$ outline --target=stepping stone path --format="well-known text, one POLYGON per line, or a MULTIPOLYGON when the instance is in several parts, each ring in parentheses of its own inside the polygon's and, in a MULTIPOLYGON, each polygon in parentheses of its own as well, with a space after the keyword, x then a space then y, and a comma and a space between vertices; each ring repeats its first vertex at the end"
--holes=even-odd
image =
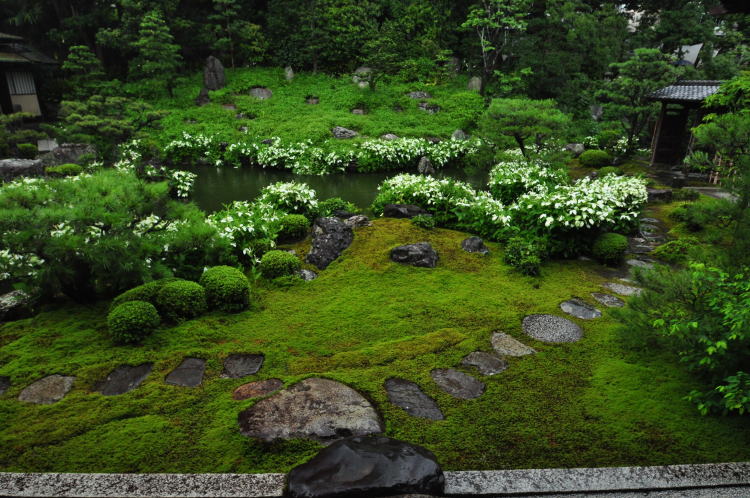
POLYGON ((612 292, 625 296, 629 296, 638 295, 642 292, 642 289, 635 287, 627 285, 614 282, 608 282, 601 285, 612 292))
POLYGON ((55 374, 43 378, 31 384, 22 390, 18 398, 21 401, 37 404, 52 404, 61 400, 69 392, 72 387, 76 377, 72 376, 64 376, 55 374))
POLYGON ((195 387, 199 386, 203 379, 205 368, 205 360, 197 358, 185 358, 179 366, 167 375, 165 382, 172 385, 184 387, 195 387))
POLYGON ((239 378, 255 374, 260 370, 264 360, 264 355, 258 354, 234 353, 236 354, 230 354, 224 361, 224 369, 222 377, 229 378, 239 378))
POLYGON ((495 351, 500 355, 507 356, 517 357, 536 353, 536 350, 518 341, 510 335, 500 332, 494 332, 491 338, 491 343, 495 351))
POLYGON ((106 379, 100 382, 97 389, 101 394, 107 396, 124 394, 138 387, 149 374, 153 368, 153 363, 145 363, 137 366, 123 365, 118 367, 109 374, 106 379))
POLYGON ((583 336, 583 331, 580 326, 565 318, 553 315, 545 314, 533 314, 525 317, 522 322, 522 327, 525 333, 531 337, 540 341, 550 343, 567 343, 579 341, 583 336))
POLYGON ((7 389, 11 386, 10 378, 6 376, 0 376, 0 395, 4 394, 7 389))
POLYGON ((637 259, 628 259, 626 262, 627 265, 632 267, 639 268, 647 269, 651 269, 655 266, 652 263, 644 261, 637 259))
POLYGON ((462 365, 476 367, 480 374, 488 376, 494 375, 500 373, 508 368, 508 362, 492 354, 480 351, 475 351, 463 358, 462 365))
POLYGON ((591 293, 592 297, 597 301, 602 304, 609 307, 623 307, 626 303, 618 297, 603 293, 595 293, 591 293))
POLYGON ((235 389, 233 393, 233 399, 238 401, 267 395, 279 390, 283 386, 283 382, 279 379, 274 378, 270 379, 252 382, 242 385, 235 389))
POLYGON ((445 369, 435 369, 431 371, 432 378, 441 389, 452 396, 461 399, 473 399, 482 395, 485 389, 485 384, 471 376, 451 368, 445 369))
POLYGON ((384 427, 375 409, 363 396, 353 389, 341 383, 332 380, 319 378, 308 378, 289 388, 262 400, 240 413, 238 420, 241 433, 246 436, 260 439, 269 442, 278 439, 306 438, 326 442, 350 436, 360 436, 384 432, 384 427))
POLYGON ((601 311, 578 298, 573 298, 563 302, 560 305, 561 310, 568 314, 577 318, 589 320, 598 318, 602 316, 601 311))
POLYGON ((411 416, 435 420, 443 420, 444 416, 437 404, 433 399, 423 392, 417 384, 407 380, 399 378, 391 378, 386 380, 384 385, 390 402, 403 409, 411 416))
POLYGON ((250 90, 250 95, 260 100, 264 100, 272 98, 273 93, 270 89, 262 87, 255 87, 250 90))
POLYGON ((392 248, 390 256, 391 260, 398 263, 411 265, 416 267, 435 268, 438 260, 438 254, 428 242, 420 242, 418 243, 405 245, 392 248))
POLYGON ((489 250, 486 246, 483 241, 480 237, 472 236, 462 241, 461 245, 463 250, 470 253, 479 253, 484 255, 489 254, 489 250))

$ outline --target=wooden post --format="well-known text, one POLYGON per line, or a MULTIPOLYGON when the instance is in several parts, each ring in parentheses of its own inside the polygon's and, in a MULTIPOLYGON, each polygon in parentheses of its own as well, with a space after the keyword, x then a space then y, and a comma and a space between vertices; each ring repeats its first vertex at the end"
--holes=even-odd
POLYGON ((658 120, 654 129, 651 146, 652 150, 650 163, 649 166, 653 166, 655 161, 656 153, 658 147, 662 124, 666 111, 666 103, 662 101, 660 114, 658 120))

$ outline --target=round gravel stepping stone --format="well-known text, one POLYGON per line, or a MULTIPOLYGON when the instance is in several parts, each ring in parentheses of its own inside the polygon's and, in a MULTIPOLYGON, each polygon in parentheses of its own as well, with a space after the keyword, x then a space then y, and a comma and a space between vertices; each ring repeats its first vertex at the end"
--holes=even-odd
POLYGON ((55 374, 43 378, 31 384, 22 390, 18 398, 21 401, 38 404, 51 404, 60 401, 71 389, 75 380, 75 376, 64 376, 55 374))
POLYGON ((164 381, 168 384, 184 387, 195 387, 199 386, 203 378, 205 367, 205 360, 197 358, 185 358, 179 366, 167 375, 164 381))
POLYGON ((601 311, 578 298, 572 298, 572 299, 565 301, 560 304, 560 308, 566 313, 575 317, 588 320, 598 318, 602 316, 601 311))
POLYGON ((642 291, 642 289, 635 287, 627 285, 614 282, 609 282, 602 284, 603 287, 617 294, 625 296, 630 296, 639 295, 642 291))
POLYGON ((4 394, 7 389, 11 386, 10 378, 6 376, 0 376, 0 395, 4 394))
POLYGON ((611 307, 623 307, 626 303, 618 297, 608 294, 595 292, 591 293, 592 297, 600 303, 606 306, 611 307))
POLYGON ((430 372, 433 379, 440 388, 447 393, 459 399, 473 399, 482 395, 485 389, 485 384, 471 376, 451 368, 445 369, 435 369, 430 372))
POLYGON ((267 395, 279 390, 283 386, 283 382, 279 379, 274 378, 252 382, 242 385, 235 389, 233 393, 233 399, 238 401, 267 395))
POLYGON ((520 342, 511 336, 501 332, 494 332, 491 338, 491 343, 496 352, 500 355, 517 357, 536 353, 536 350, 520 342))
POLYGON ((255 374, 260 370, 264 360, 264 355, 258 354, 234 353, 236 354, 231 354, 224 360, 224 371, 222 377, 229 378, 239 378, 255 374))
POLYGON ((583 331, 580 326, 565 318, 554 315, 544 314, 533 314, 525 317, 522 322, 522 327, 525 333, 531 337, 540 341, 550 343, 567 343, 579 341, 583 336, 583 331))
POLYGON ((269 442, 278 439, 306 438, 324 442, 328 442, 350 436, 359 436, 384 432, 384 427, 375 409, 363 396, 353 389, 341 383, 332 380, 319 378, 309 378, 258 402, 251 407, 241 412, 238 419, 240 431, 243 435, 269 442))
POLYGON ((110 373, 106 379, 99 383, 98 390, 101 394, 107 396, 124 394, 138 387, 149 374, 153 368, 153 363, 145 363, 137 366, 123 365, 118 367, 110 373))
POLYGON ((462 365, 476 367, 482 375, 490 376, 500 373, 508 368, 508 362, 492 354, 481 351, 475 351, 463 358, 462 365))
POLYGON ((435 401, 421 390, 417 384, 407 380, 399 378, 391 378, 386 380, 384 385, 390 402, 403 409, 411 416, 435 420, 443 420, 444 416, 435 401))
POLYGON ((628 259, 626 262, 628 266, 647 269, 651 269, 655 266, 651 263, 649 263, 641 260, 635 259, 628 259))

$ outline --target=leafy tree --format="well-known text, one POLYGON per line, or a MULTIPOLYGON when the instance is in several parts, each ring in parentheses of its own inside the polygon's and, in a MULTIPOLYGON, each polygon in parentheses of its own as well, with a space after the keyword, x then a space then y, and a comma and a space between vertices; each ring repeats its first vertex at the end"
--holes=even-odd
POLYGON ((261 27, 241 18, 240 13, 241 4, 237 0, 213 0, 214 13, 209 16, 209 20, 215 22, 212 26, 215 38, 212 47, 224 61, 228 59, 231 67, 235 67, 239 63, 256 63, 261 61, 267 49, 267 44, 263 35, 261 27))
POLYGON ((614 63, 610 65, 611 70, 615 73, 615 77, 610 81, 606 82, 603 89, 596 96, 605 104, 604 109, 606 116, 613 119, 619 119, 625 128, 627 136, 627 151, 632 153, 638 139, 648 123, 655 116, 659 105, 650 100, 649 96, 656 90, 674 82, 677 78, 677 71, 671 63, 671 58, 655 49, 642 49, 636 49, 631 58, 622 63, 614 63))
POLYGON ((148 13, 140 24, 139 33, 139 39, 133 44, 137 51, 137 56, 130 62, 130 73, 133 78, 149 78, 163 82, 171 98, 177 73, 181 65, 180 47, 173 43, 173 38, 161 14, 155 10, 148 13))
POLYGON ((494 143, 501 143, 510 139, 516 143, 524 156, 528 158, 529 154, 527 147, 532 143, 538 152, 543 149, 546 141, 559 135, 568 122, 567 116, 557 109, 554 100, 535 100, 523 98, 510 98, 506 99, 493 99, 489 107, 480 120, 479 125, 480 135, 494 143))

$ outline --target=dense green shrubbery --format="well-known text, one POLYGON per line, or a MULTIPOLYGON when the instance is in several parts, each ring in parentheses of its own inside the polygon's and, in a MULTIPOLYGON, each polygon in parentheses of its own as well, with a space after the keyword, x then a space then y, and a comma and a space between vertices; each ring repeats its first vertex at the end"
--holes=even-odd
POLYGON ((280 228, 278 234, 278 238, 280 242, 290 242, 297 241, 304 238, 309 230, 310 222, 304 215, 291 214, 283 216, 280 220, 280 228))
POLYGON ((540 272, 540 267, 548 252, 547 241, 541 238, 525 236, 514 236, 507 241, 505 248, 504 259, 506 263, 520 271, 522 274, 530 276, 538 276, 540 272))
POLYGON ((436 224, 434 217, 430 215, 417 215, 412 218, 411 221, 412 224, 418 227, 426 229, 431 229, 435 228, 436 224))
POLYGON ((597 237, 591 247, 592 255, 599 261, 608 265, 616 265, 621 262, 628 248, 628 239, 623 235, 615 233, 603 233, 597 237))
POLYGON ((602 177, 610 175, 620 176, 622 174, 621 170, 617 167, 611 166, 605 166, 607 167, 602 167, 598 172, 599 176, 602 177))
POLYGON ((53 177, 58 177, 77 176, 83 172, 83 168, 77 164, 69 163, 55 166, 49 166, 45 168, 45 172, 48 176, 53 177))
POLYGON ((689 261, 691 253, 699 250, 700 246, 698 239, 691 237, 684 237, 679 239, 670 241, 655 248, 650 254, 658 260, 673 264, 684 264, 689 261))
POLYGON ((675 201, 697 201, 700 197, 700 193, 696 190, 688 188, 680 188, 672 191, 672 199, 675 201))
POLYGON ((323 217, 330 217, 337 211, 344 211, 355 214, 360 211, 356 205, 339 197, 334 197, 318 202, 318 216, 323 217))
POLYGON ((494 198, 506 204, 513 203, 522 195, 532 191, 545 192, 558 186, 568 184, 569 178, 566 171, 538 159, 527 160, 518 153, 510 155, 507 159, 495 165, 489 173, 488 186, 494 198))
POLYGON ((178 279, 172 277, 168 277, 143 284, 128 290, 115 297, 110 306, 110 310, 125 302, 134 301, 144 301, 156 305, 156 297, 163 286, 178 279))
POLYGON ((151 303, 144 301, 134 300, 121 303, 108 314, 107 320, 110 333, 114 342, 120 344, 128 344, 137 343, 152 333, 160 323, 160 317, 155 307, 151 303))
POLYGON ((260 262, 260 270, 262 275, 268 279, 273 279, 284 276, 293 274, 300 270, 301 264, 298 258, 294 255, 285 251, 273 250, 264 254, 260 262))
POLYGON ((579 157, 579 161, 583 166, 593 168, 598 168, 613 164, 612 163, 613 159, 606 151, 593 149, 595 150, 586 150, 579 157))
POLYGON ((233 312, 245 310, 249 306, 250 292, 250 285, 246 276, 237 268, 226 266, 217 266, 206 270, 201 277, 199 283, 204 287, 205 291, 208 308, 229 312, 233 312))
POLYGON ((207 309, 206 294, 205 290, 199 283, 188 281, 176 281, 165 284, 159 291, 156 297, 157 307, 164 317, 173 322, 179 322, 197 317, 204 313, 207 309))
POLYGON ((38 149, 36 145, 29 143, 21 143, 16 146, 20 157, 26 159, 35 159, 38 153, 38 149))
POLYGON ((676 220, 685 224, 686 228, 693 232, 698 232, 710 225, 721 226, 726 226, 731 223, 733 207, 731 202, 725 200, 713 199, 708 199, 704 201, 693 203, 678 207, 671 213, 671 217, 676 220))

